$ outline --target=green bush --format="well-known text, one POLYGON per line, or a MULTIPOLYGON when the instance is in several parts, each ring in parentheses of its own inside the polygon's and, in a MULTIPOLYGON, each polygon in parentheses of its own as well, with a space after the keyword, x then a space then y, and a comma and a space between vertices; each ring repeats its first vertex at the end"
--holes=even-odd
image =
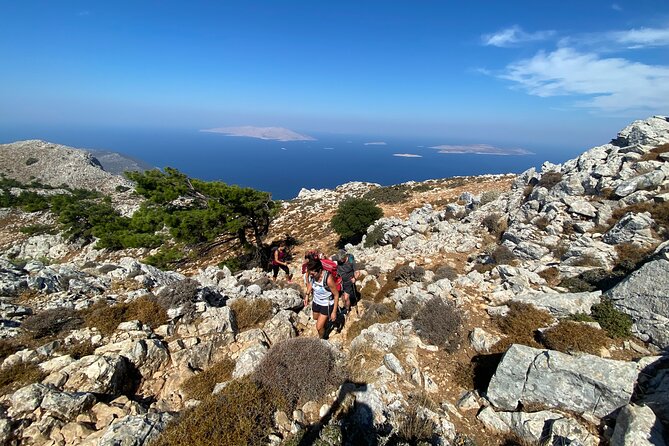
POLYGON ((480 201, 480 205, 484 205, 493 201, 494 201, 500 197, 502 193, 503 192, 495 190, 492 190, 484 192, 481 195, 480 201))
POLYGON ((543 187, 547 189, 551 189, 558 183, 562 180, 562 174, 558 172, 549 172, 542 175, 538 183, 538 187, 543 187))
POLYGON ((383 227, 382 225, 376 225, 370 232, 366 234, 364 245, 365 248, 369 248, 376 245, 382 238, 384 234, 383 227))
POLYGON ((383 216, 383 211, 371 201, 365 199, 351 198, 341 202, 331 221, 331 226, 340 237, 342 241, 358 243, 370 225, 383 216))
POLYGON ((28 166, 32 165, 38 162, 39 161, 38 159, 33 157, 29 157, 26 161, 25 164, 28 166))
POLYGON ((463 317, 461 311, 456 308, 454 304, 439 297, 434 297, 423 306, 413 317, 413 326, 418 336, 423 340, 443 348, 449 352, 454 352, 459 346, 462 339, 463 331, 463 317))
POLYGON ((168 269, 185 257, 183 251, 177 247, 169 247, 163 246, 157 253, 146 257, 143 261, 148 264, 164 270, 168 269))
POLYGON ((380 187, 369 191, 363 195, 364 199, 372 201, 378 204, 382 203, 389 204, 395 204, 403 202, 407 200, 409 195, 408 194, 410 187, 406 185, 393 185, 395 186, 380 187))
POLYGON ((22 233, 30 236, 48 234, 53 234, 57 231, 52 225, 40 224, 36 224, 21 228, 20 231, 22 233))
POLYGON ((631 336, 631 329, 633 322, 630 316, 616 309, 611 300, 607 299, 603 299, 600 304, 593 305, 591 311, 592 316, 609 335, 614 338, 626 338, 631 336))

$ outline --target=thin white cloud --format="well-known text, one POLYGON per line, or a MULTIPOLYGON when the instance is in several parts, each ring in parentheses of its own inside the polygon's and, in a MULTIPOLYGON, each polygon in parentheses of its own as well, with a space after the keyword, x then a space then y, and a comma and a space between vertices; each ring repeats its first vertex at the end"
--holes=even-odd
POLYGON ((616 11, 623 11, 623 8, 618 4, 617 3, 613 3, 611 6, 612 9, 616 11))
POLYGON ((579 106, 609 112, 638 110, 664 112, 669 108, 669 66, 644 64, 621 58, 604 58, 597 54, 580 52, 572 48, 564 47, 548 53, 541 51, 531 58, 519 61, 508 65, 506 71, 501 77, 512 81, 529 93, 541 97, 564 96, 587 96, 575 103, 579 106))
POLYGON ((392 155, 396 157, 413 158, 421 158, 422 156, 422 155, 406 153, 396 153, 392 155))
POLYGON ((522 30, 519 26, 516 25, 491 34, 486 34, 481 37, 483 44, 487 46, 506 47, 510 47, 527 42, 544 40, 554 35, 555 31, 540 31, 533 33, 528 33, 522 30))
POLYGON ((638 48, 662 46, 669 46, 669 28, 639 28, 625 31, 619 31, 608 33, 606 37, 620 44, 634 49, 638 48))
POLYGON ((366 146, 383 146, 387 145, 387 143, 382 141, 378 141, 374 142, 367 142, 363 144, 366 146))

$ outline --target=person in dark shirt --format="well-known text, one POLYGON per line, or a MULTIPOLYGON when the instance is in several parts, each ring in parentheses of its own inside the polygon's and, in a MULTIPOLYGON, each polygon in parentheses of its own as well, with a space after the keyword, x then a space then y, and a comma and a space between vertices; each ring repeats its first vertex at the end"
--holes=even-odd
POLYGON ((355 270, 355 266, 352 255, 344 253, 335 255, 333 259, 337 261, 338 265, 337 270, 338 275, 342 277, 342 298, 344 305, 345 312, 348 314, 350 310, 352 302, 352 297, 356 296, 355 283, 360 273, 355 270))

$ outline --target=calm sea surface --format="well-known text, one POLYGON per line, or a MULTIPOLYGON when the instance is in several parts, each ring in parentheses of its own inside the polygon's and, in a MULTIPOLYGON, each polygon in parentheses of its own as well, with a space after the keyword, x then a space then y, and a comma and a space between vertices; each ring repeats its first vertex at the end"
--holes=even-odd
POLYGON ((366 181, 388 185, 413 180, 418 181, 456 176, 507 173, 519 173, 531 167, 540 167, 544 161, 563 162, 580 154, 584 149, 574 147, 521 146, 536 154, 519 156, 441 154, 429 147, 441 144, 495 143, 488 141, 449 141, 437 138, 413 139, 384 138, 379 136, 312 134, 316 141, 281 142, 185 130, 67 129, 62 128, 28 129, 0 129, 0 144, 27 139, 41 139, 74 147, 115 151, 138 158, 157 167, 174 167, 190 176, 206 180, 218 180, 271 192, 275 199, 293 199, 301 188, 331 188, 349 181, 366 181), (398 157, 393 154, 412 154, 420 157, 398 157), (382 140, 387 145, 365 145, 382 140))

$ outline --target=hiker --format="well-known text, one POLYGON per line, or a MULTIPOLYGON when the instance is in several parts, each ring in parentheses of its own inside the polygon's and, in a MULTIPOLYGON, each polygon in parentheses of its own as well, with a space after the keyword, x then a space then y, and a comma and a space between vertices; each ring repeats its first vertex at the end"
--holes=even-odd
POLYGON ((307 267, 309 259, 320 259, 321 255, 318 250, 313 249, 306 252, 304 256, 304 260, 301 271, 303 276, 304 283, 307 288, 308 293, 310 289, 309 277, 307 271, 307 267))
POLYGON ((336 281, 332 274, 325 270, 320 260, 312 258, 307 261, 307 273, 309 281, 308 289, 304 301, 305 308, 308 305, 309 295, 312 295, 313 299, 312 305, 313 319, 316 320, 316 329, 320 338, 327 339, 328 334, 326 330, 326 325, 329 319, 332 325, 337 319, 337 313, 339 302, 339 292, 336 281))
POLYGON ((279 269, 283 270, 287 277, 287 281, 290 283, 292 279, 292 275, 289 270, 288 264, 285 262, 287 255, 285 242, 280 242, 278 249, 274 250, 272 256, 272 261, 273 281, 276 281, 277 279, 279 269))
POLYGON ((337 269, 339 275, 342 279, 342 298, 344 306, 344 310, 346 315, 350 312, 351 304, 351 297, 356 295, 355 284, 356 280, 359 276, 361 272, 355 271, 354 256, 345 252, 334 255, 333 260, 337 261, 338 266, 337 269))

